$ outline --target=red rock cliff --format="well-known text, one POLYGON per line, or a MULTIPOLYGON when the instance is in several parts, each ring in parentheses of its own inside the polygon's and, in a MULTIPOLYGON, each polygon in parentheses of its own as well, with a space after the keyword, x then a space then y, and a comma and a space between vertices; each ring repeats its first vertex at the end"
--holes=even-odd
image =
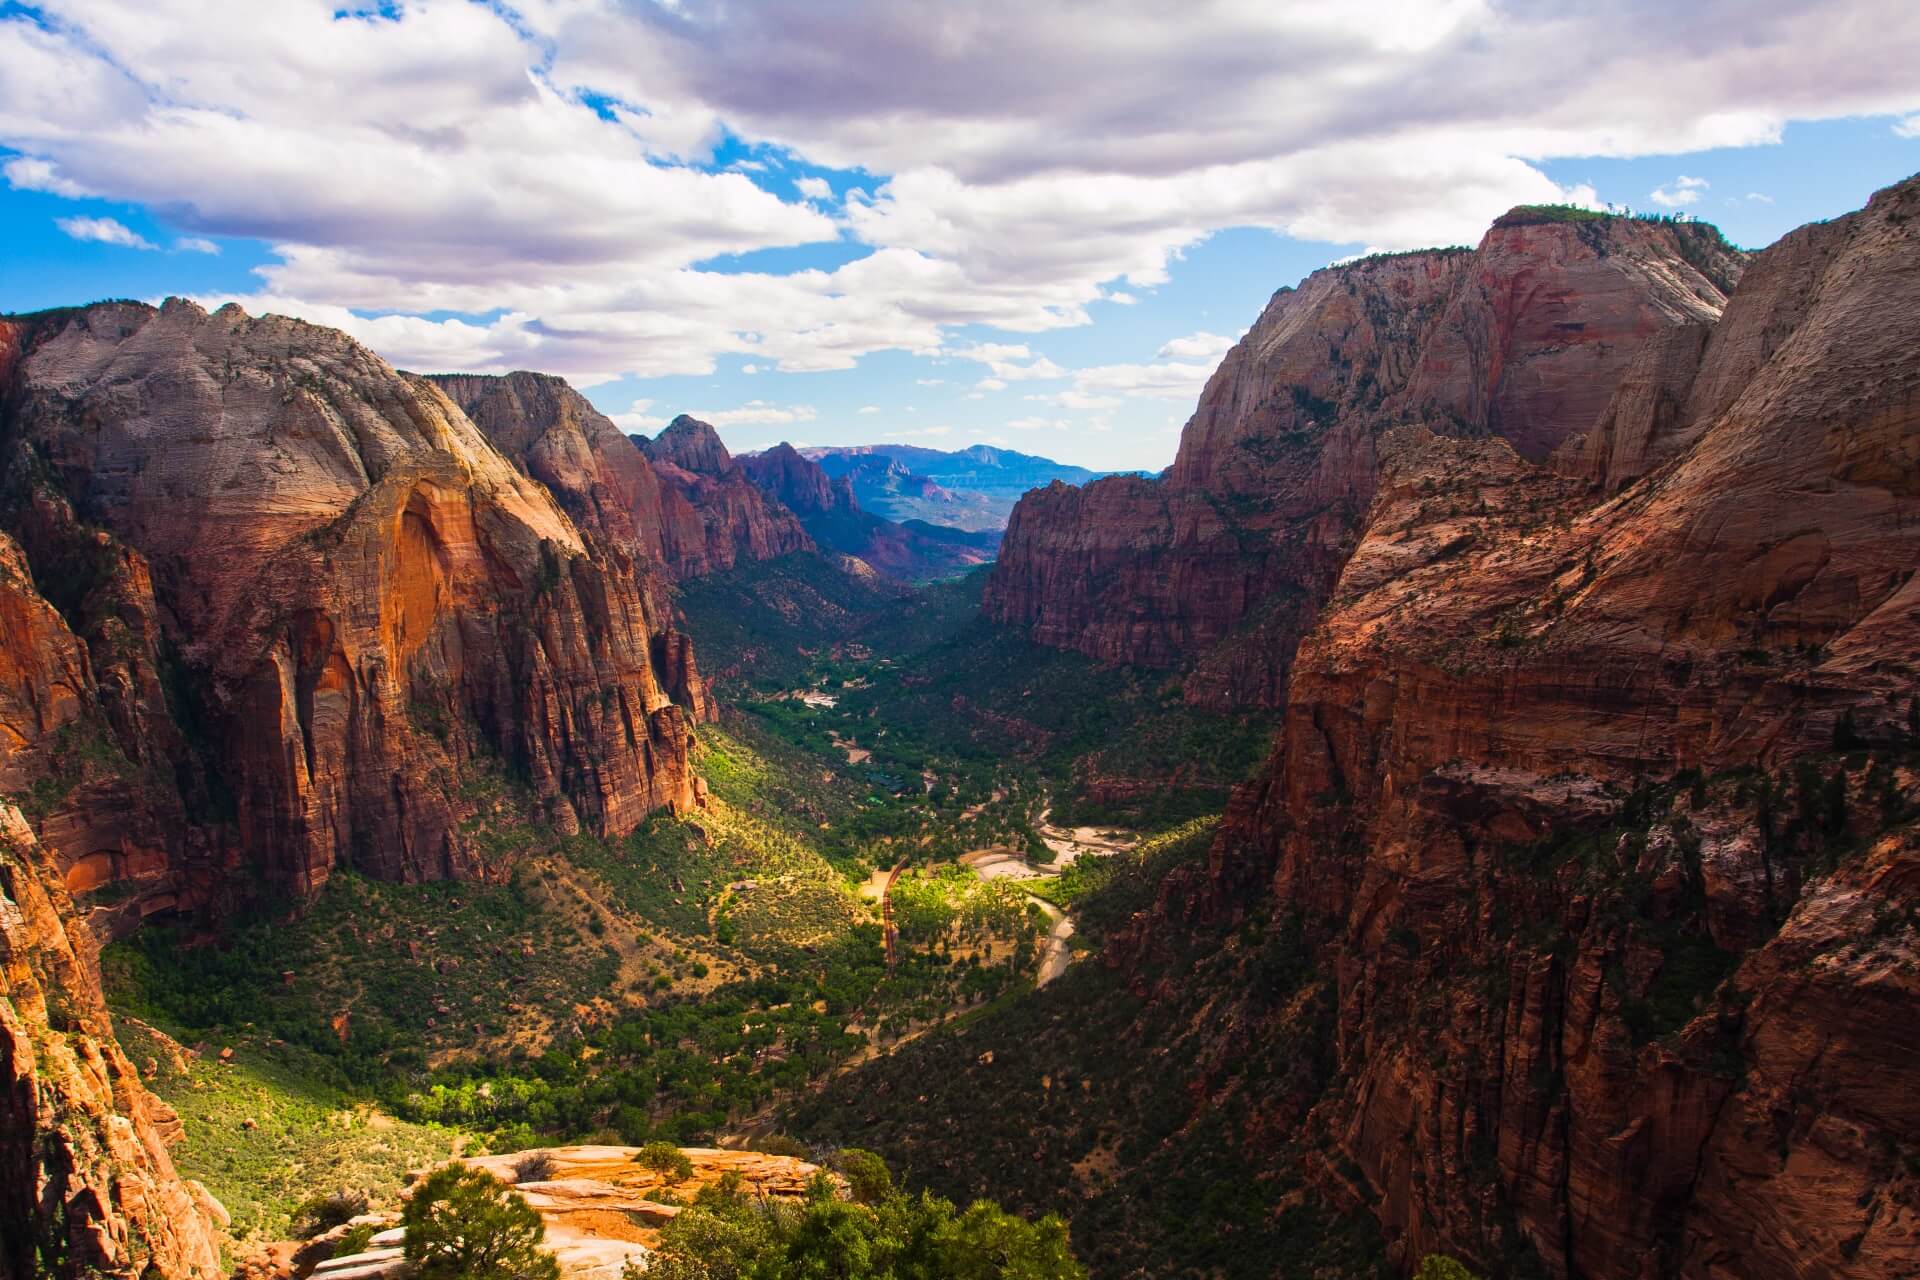
POLYGON ((160 1134, 166 1106, 150 1095, 116 1041, 101 994, 94 935, 76 916, 53 858, 39 844, 18 809, 0 803, 0 1091, 0 1278, 7 1280, 78 1280, 82 1277, 114 1277, 123 1280, 208 1280, 222 1274, 212 1217, 216 1205, 202 1188, 178 1177, 160 1134))
MULTIPOLYGON (((596 555, 547 489, 505 459, 435 385, 401 375, 339 333, 228 307, 212 315, 177 300, 160 309, 114 304, 23 319, 5 402, 10 520, 40 575, 72 562, 98 581, 69 602, 84 630, 109 611, 132 636, 133 667, 158 647, 183 705, 190 705, 198 753, 232 801, 231 837, 270 891, 298 897, 316 891, 336 864, 395 879, 484 874, 462 831, 457 772, 489 758, 524 771, 555 822, 622 833, 656 808, 693 803, 686 709, 702 697, 688 647, 671 639, 657 581, 627 555, 596 555)), ((159 718, 169 704, 137 669, 127 676, 126 715, 159 718)), ((67 842, 52 817, 40 827, 63 863, 91 857, 94 850, 67 842)), ((115 725, 116 746, 136 766, 146 740, 115 725)), ((621 476, 602 474, 611 512, 621 476)))
POLYGON ((1307 1118, 1322 1186, 1378 1217, 1402 1260, 1444 1249, 1499 1272, 1527 1253, 1552 1277, 1871 1277, 1920 1272, 1920 1112, 1901 1085, 1920 1046, 1920 667, 1920 199, 1920 179, 1880 193, 1864 212, 1796 232, 1758 257, 1711 334, 1680 330, 1615 385, 1590 466, 1571 479, 1534 466, 1504 439, 1455 440, 1407 426, 1377 439, 1380 481, 1356 546, 1292 667, 1283 731, 1267 779, 1238 798, 1206 874, 1176 878, 1133 947, 1190 915, 1235 916, 1261 899, 1306 920, 1335 993, 1332 1085, 1307 1118))
POLYGON ((1641 348, 1670 328, 1711 322, 1742 265, 1709 228, 1612 218, 1554 223, 1518 210, 1493 227, 1477 249, 1390 255, 1316 272, 1297 289, 1283 289, 1212 376, 1186 429, 1174 465, 1160 480, 1115 479, 1030 493, 1014 511, 984 603, 988 616, 1028 629, 1037 641, 1111 661, 1166 666, 1195 661, 1186 696, 1201 703, 1279 702, 1288 658, 1345 560, 1373 489, 1376 437, 1395 423, 1423 422, 1446 434, 1504 436, 1528 457, 1541 457, 1593 424, 1641 348))

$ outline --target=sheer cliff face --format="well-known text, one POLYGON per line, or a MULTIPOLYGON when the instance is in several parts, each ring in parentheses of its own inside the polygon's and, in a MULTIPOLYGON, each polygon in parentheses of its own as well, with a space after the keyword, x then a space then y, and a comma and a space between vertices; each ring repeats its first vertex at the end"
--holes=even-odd
POLYGON ((791 513, 765 503, 758 490, 737 471, 713 428, 683 415, 654 441, 638 445, 559 377, 520 371, 503 377, 436 375, 432 378, 505 455, 549 488, 581 529, 596 533, 631 555, 664 565, 674 578, 684 579, 733 568, 737 564, 811 549, 810 540, 791 513))
POLYGON ((1593 425, 1641 349, 1673 328, 1712 322, 1725 300, 1717 283, 1737 279, 1741 265, 1707 229, 1610 219, 1579 223, 1530 223, 1516 213, 1491 230, 1478 248, 1395 255, 1317 272, 1297 289, 1283 289, 1209 380, 1172 467, 1161 480, 1110 479, 1077 490, 1058 485, 1028 496, 1014 512, 986 598, 988 616, 1029 629, 1036 640, 1108 660, 1160 666, 1195 661, 1186 696, 1204 703, 1278 702, 1284 693, 1286 659, 1332 585, 1372 495, 1377 437, 1393 424, 1418 422, 1449 435, 1501 435, 1527 457, 1541 457, 1593 425))
MULTIPOLYGON (((0 1276, 8 1280, 162 1277, 166 1280, 208 1280, 222 1274, 211 1215, 215 1204, 201 1187, 178 1177, 162 1140, 160 1122, 170 1117, 164 1105, 150 1095, 116 1041, 101 995, 94 935, 76 916, 54 857, 40 845, 18 809, 0 803, 0 1090, 0 1276)), ((14 593, 0 585, 0 600, 14 593)))
POLYGON ((737 565, 815 549, 813 541, 794 512, 767 497, 733 458, 710 425, 682 414, 655 438, 640 445, 661 480, 662 508, 659 526, 663 557, 682 579, 730 569, 737 565))
MULTIPOLYGON (((693 803, 686 710, 703 698, 688 647, 668 630, 657 584, 629 555, 596 554, 545 487, 517 468, 430 382, 401 375, 339 333, 285 320, 173 302, 161 310, 112 304, 16 321, 6 420, 8 517, 38 580, 62 583, 60 605, 89 646, 106 735, 83 759, 125 761, 120 793, 168 792, 209 819, 190 840, 205 863, 249 859, 270 894, 310 895, 338 864, 395 879, 485 874, 461 830, 457 773, 485 756, 523 768, 556 823, 625 832, 655 808, 693 803), (210 801, 231 795, 230 827, 210 801), (196 750, 162 754, 185 736, 196 750)), ((118 870, 183 850, 139 848, 138 832, 105 846, 62 779, 55 778, 40 830, 64 865, 118 870)), ((564 432, 525 445, 568 495, 609 521, 625 510, 630 471, 577 469, 564 432)), ((201 871, 182 862, 175 888, 201 871)))
POLYGON ((1238 798, 1208 873, 1163 899, 1162 916, 1244 911, 1263 889, 1313 929, 1336 990, 1333 1085, 1306 1122, 1328 1155, 1321 1181, 1380 1218, 1409 1260, 1439 1248, 1493 1267, 1524 1246, 1555 1276, 1878 1277, 1920 1268, 1912 1152, 1920 1148, 1920 1110, 1888 1084, 1911 1072, 1920 1002, 1920 776, 1911 765, 1920 739, 1920 363, 1920 179, 1880 193, 1864 212, 1797 232, 1758 257, 1710 333, 1687 318, 1617 380, 1596 432, 1539 468, 1505 439, 1455 439, 1405 426, 1376 439, 1377 487, 1354 548, 1292 667, 1284 725, 1268 778, 1238 798), (1665 792, 1644 786, 1697 769, 1665 792))

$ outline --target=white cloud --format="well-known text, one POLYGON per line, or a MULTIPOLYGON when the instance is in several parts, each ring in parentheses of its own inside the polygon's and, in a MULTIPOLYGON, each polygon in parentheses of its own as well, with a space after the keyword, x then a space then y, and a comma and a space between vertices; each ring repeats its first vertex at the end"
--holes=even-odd
POLYGON ((1161 347, 1156 354, 1161 359, 1200 361, 1216 359, 1224 354, 1235 345, 1236 339, 1201 331, 1183 337, 1170 340, 1161 347))
POLYGON ((1907 138, 1920 138, 1920 114, 1914 114, 1897 121, 1893 124, 1893 130, 1896 135, 1907 138))
POLYGON ((1770 205, 1775 203, 1774 198, 1770 195, 1756 191, 1747 193, 1745 197, 1745 201, 1770 205))
POLYGON ((978 343, 944 352, 948 357, 973 361, 986 365, 993 375, 988 381, 999 381, 1002 386, 987 389, 1000 389, 1009 381, 1062 378, 1068 375, 1066 371, 1046 357, 1035 354, 1026 344, 978 343))
POLYGON ((639 399, 634 401, 627 412, 609 415, 610 420, 627 433, 650 433, 665 427, 670 419, 651 413, 652 399, 639 399))
POLYGON ((113 218, 76 216, 55 219, 56 224, 64 234, 75 240, 101 243, 143 250, 153 250, 158 247, 113 218))
POLYGON ((1196 399, 1213 370, 1211 365, 1170 361, 1150 364, 1118 364, 1082 369, 1074 373, 1074 390, 1092 397, 1103 394, 1189 401, 1196 399))
POLYGON ((219 245, 213 241, 205 238, 195 237, 183 237, 175 241, 174 247, 177 251, 211 255, 218 255, 221 251, 219 245))
POLYGON ((716 427, 756 425, 779 425, 813 421, 817 414, 812 406, 782 406, 759 400, 754 400, 733 409, 696 411, 691 415, 716 427))
POLYGON ((863 415, 877 414, 881 412, 880 407, 875 405, 864 405, 857 410, 858 414, 863 415))
POLYGON ((1656 204, 1670 208, 1679 208, 1697 203, 1711 184, 1703 178, 1680 175, 1673 183, 1657 188, 1650 193, 1649 198, 1656 204))
POLYGON ((1006 421, 1003 425, 1010 429, 1023 431, 1040 430, 1071 430, 1074 424, 1063 419, 1029 416, 1006 421))
MULTIPOLYGON (((1898 115, 1900 132, 1920 132, 1910 50, 1920 44, 1920 7, 1907 0, 1852 0, 1851 22, 1784 0, 1713 0, 1633 9, 1412 0, 1357 6, 1193 0, 1174 15, 1150 0, 1114 0, 1093 24, 1069 7, 994 0, 958 8, 933 0, 851 0, 832 6, 705 0, 645 6, 574 0, 489 4, 409 3, 390 16, 333 16, 333 5, 234 4, 209 23, 198 0, 40 0, 41 20, 0 19, 0 141, 9 185, 64 196, 93 195, 148 206, 185 239, 258 238, 274 247, 259 290, 241 301, 345 326, 394 360, 420 368, 546 368, 589 384, 622 375, 707 374, 729 353, 787 372, 846 369, 874 350, 937 353, 962 326, 1026 335, 1088 322, 1088 307, 1161 283, 1181 251, 1230 226, 1392 249, 1477 239, 1491 217, 1515 202, 1594 198, 1549 180, 1539 165, 1551 157, 1664 155, 1777 140, 1788 120, 1898 115), (874 252, 830 270, 722 274, 701 265, 721 256, 849 238, 874 252), (789 202, 755 184, 770 167, 794 164, 867 172, 833 216, 813 205, 833 188, 810 170, 789 202), (709 172, 714 145, 731 135, 753 155, 709 172), (499 318, 357 317, 396 306, 499 318)), ((980 362, 1000 381, 1067 377, 1066 369, 1033 357, 980 362)), ((1103 392, 1073 381, 1083 402, 1150 391, 1103 392)))
POLYGON ((59 175, 48 161, 31 157, 17 157, 0 166, 0 174, 4 174, 10 186, 16 189, 38 191, 69 198, 83 197, 92 194, 77 184, 59 175))
POLYGON ((1005 390, 1009 384, 1005 381, 996 377, 986 377, 973 384, 975 393, 994 392, 1005 390))
POLYGON ((1098 411, 1117 407, 1124 402, 1118 395, 1091 394, 1071 388, 1063 391, 1026 396, 1028 400, 1051 404, 1061 408, 1079 411, 1098 411))
POLYGON ((915 380, 916 385, 926 387, 939 386, 944 384, 944 379, 936 378, 921 378, 915 380))

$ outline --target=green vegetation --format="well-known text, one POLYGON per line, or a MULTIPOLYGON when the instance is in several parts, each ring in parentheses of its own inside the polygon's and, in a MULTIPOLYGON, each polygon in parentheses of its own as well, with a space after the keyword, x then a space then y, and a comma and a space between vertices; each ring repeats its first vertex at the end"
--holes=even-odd
POLYGON ((692 1162, 674 1144, 659 1141, 646 1143, 634 1158, 635 1162, 654 1171, 669 1175, 675 1180, 682 1180, 691 1176, 693 1171, 692 1162))
MULTIPOLYGON (((653 1280, 788 1280, 793 1277, 832 1277, 836 1280, 894 1280, 906 1277, 942 1280, 1080 1280, 1086 1275, 1070 1251, 1065 1224, 1053 1214, 1031 1223, 981 1200, 960 1211, 952 1202, 927 1195, 909 1196, 870 1178, 871 1199, 839 1200, 826 1180, 818 1179, 802 1203, 755 1200, 742 1192, 737 1178, 706 1190, 664 1230, 659 1252, 646 1273, 653 1280)), ((880 1178, 887 1171, 871 1153, 860 1153, 877 1165, 880 1178)))
MULTIPOLYGON (((1029 1213, 1058 1212, 1072 1220, 1078 1254, 1096 1274, 1252 1278, 1291 1273, 1361 1277, 1388 1274, 1369 1220, 1345 1217, 1318 1199, 1305 1181, 1292 1133, 1331 1078, 1331 997, 1297 920, 1253 920, 1237 930, 1161 934, 1175 949, 1137 967, 1081 963, 1033 995, 1001 1002, 930 1033, 792 1105, 794 1130, 879 1151, 915 1184, 951 1197, 989 1186, 1009 1209, 1029 1213), (1210 1058, 1212 1039, 1193 1030, 1224 1025, 1256 1048, 1237 1061, 1210 1058)), ((1086 879, 1072 898, 1081 931, 1110 957, 1138 912, 1150 910, 1174 877, 1190 877, 1213 839, 1214 823, 1199 821, 1123 855, 1086 861, 1086 879)))
POLYGON ((542 1220, 515 1191, 488 1172, 456 1164, 435 1171, 416 1189, 403 1210, 404 1254, 417 1280, 559 1280, 559 1264, 539 1247, 546 1233, 542 1220))
POLYGON ((171 1154, 183 1175, 200 1180, 232 1214, 236 1240, 280 1239, 324 1229, 343 1207, 314 1201, 314 1190, 397 1188, 404 1172, 446 1160, 454 1151, 460 1136, 450 1129, 398 1120, 359 1093, 327 1082, 337 1075, 330 1061, 306 1049, 254 1033, 241 1033, 229 1041, 210 1041, 198 1057, 188 1054, 124 1016, 117 1021, 121 1043, 135 1064, 147 1064, 146 1082, 181 1118, 183 1140, 171 1154), (226 1046, 235 1049, 231 1061, 221 1062, 217 1056, 226 1046))

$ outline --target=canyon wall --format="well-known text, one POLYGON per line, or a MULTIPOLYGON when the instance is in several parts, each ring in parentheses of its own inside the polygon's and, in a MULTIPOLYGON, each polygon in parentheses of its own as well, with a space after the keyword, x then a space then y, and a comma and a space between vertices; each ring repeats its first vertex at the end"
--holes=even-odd
MULTIPOLYGON (((1303 921, 1333 999, 1330 1086, 1297 1122, 1316 1182, 1345 1205, 1377 1216, 1401 1262, 1449 1251, 1496 1275, 1866 1278, 1920 1272, 1920 1115, 1902 1086, 1920 1041, 1920 580, 1920 179, 1880 192, 1863 212, 1795 232, 1754 259, 1717 324, 1685 310, 1617 362, 1604 399, 1547 378, 1571 358, 1557 352, 1516 401, 1485 400, 1490 435, 1465 437, 1444 421, 1368 434, 1372 493, 1355 539, 1291 665, 1283 727, 1267 776, 1237 797, 1206 867, 1175 876, 1109 959, 1154 989, 1154 957, 1193 922, 1272 914, 1303 921), (1585 435, 1543 428, 1542 396, 1594 417, 1585 435)), ((1234 484, 1234 470, 1183 446, 1183 464, 1234 484)), ((1283 1046, 1302 1029, 1283 1020, 1250 1034, 1283 1046)), ((1437 385, 1426 367, 1408 387, 1437 385)))
POLYGON ((73 909, 54 858, 40 845, 18 808, 0 803, 0 1091, 0 1278, 7 1280, 79 1280, 83 1277, 209 1279, 222 1274, 214 1225, 225 1213, 201 1187, 177 1175, 162 1138, 169 1125, 178 1130, 178 1118, 148 1091, 116 1041, 101 993, 95 936, 73 909))
POLYGON ((1012 518, 984 602, 988 616, 1025 630, 1039 643, 1081 651, 1104 661, 1192 667, 1185 696, 1206 705, 1281 702, 1289 655, 1312 620, 1350 551, 1373 491, 1378 436, 1396 424, 1421 423, 1444 435, 1506 437, 1524 456, 1541 459, 1593 425, 1643 348, 1672 329, 1712 323, 1744 263, 1709 227, 1605 217, 1566 221, 1523 208, 1499 220, 1477 248, 1384 255, 1321 271, 1279 293, 1211 377, 1185 430, 1176 461, 1161 479, 1110 478, 1077 488, 1056 484, 1025 497, 1012 518))
POLYGON ((140 911, 238 893, 302 900, 339 865, 402 880, 493 874, 463 833, 458 777, 470 767, 500 767, 522 775, 558 827, 624 833, 657 808, 693 805, 689 719, 708 706, 688 644, 671 629, 658 576, 603 535, 631 512, 636 472, 610 464, 573 470, 559 432, 520 443, 590 523, 584 535, 544 485, 513 465, 433 383, 400 374, 338 332, 227 307, 211 315, 178 299, 161 308, 111 303, 8 321, 4 440, 6 521, 17 541, 15 572, 38 582, 82 645, 60 687, 74 696, 40 701, 8 753, 15 786, 29 793, 35 824, 75 888, 135 887, 140 911))

